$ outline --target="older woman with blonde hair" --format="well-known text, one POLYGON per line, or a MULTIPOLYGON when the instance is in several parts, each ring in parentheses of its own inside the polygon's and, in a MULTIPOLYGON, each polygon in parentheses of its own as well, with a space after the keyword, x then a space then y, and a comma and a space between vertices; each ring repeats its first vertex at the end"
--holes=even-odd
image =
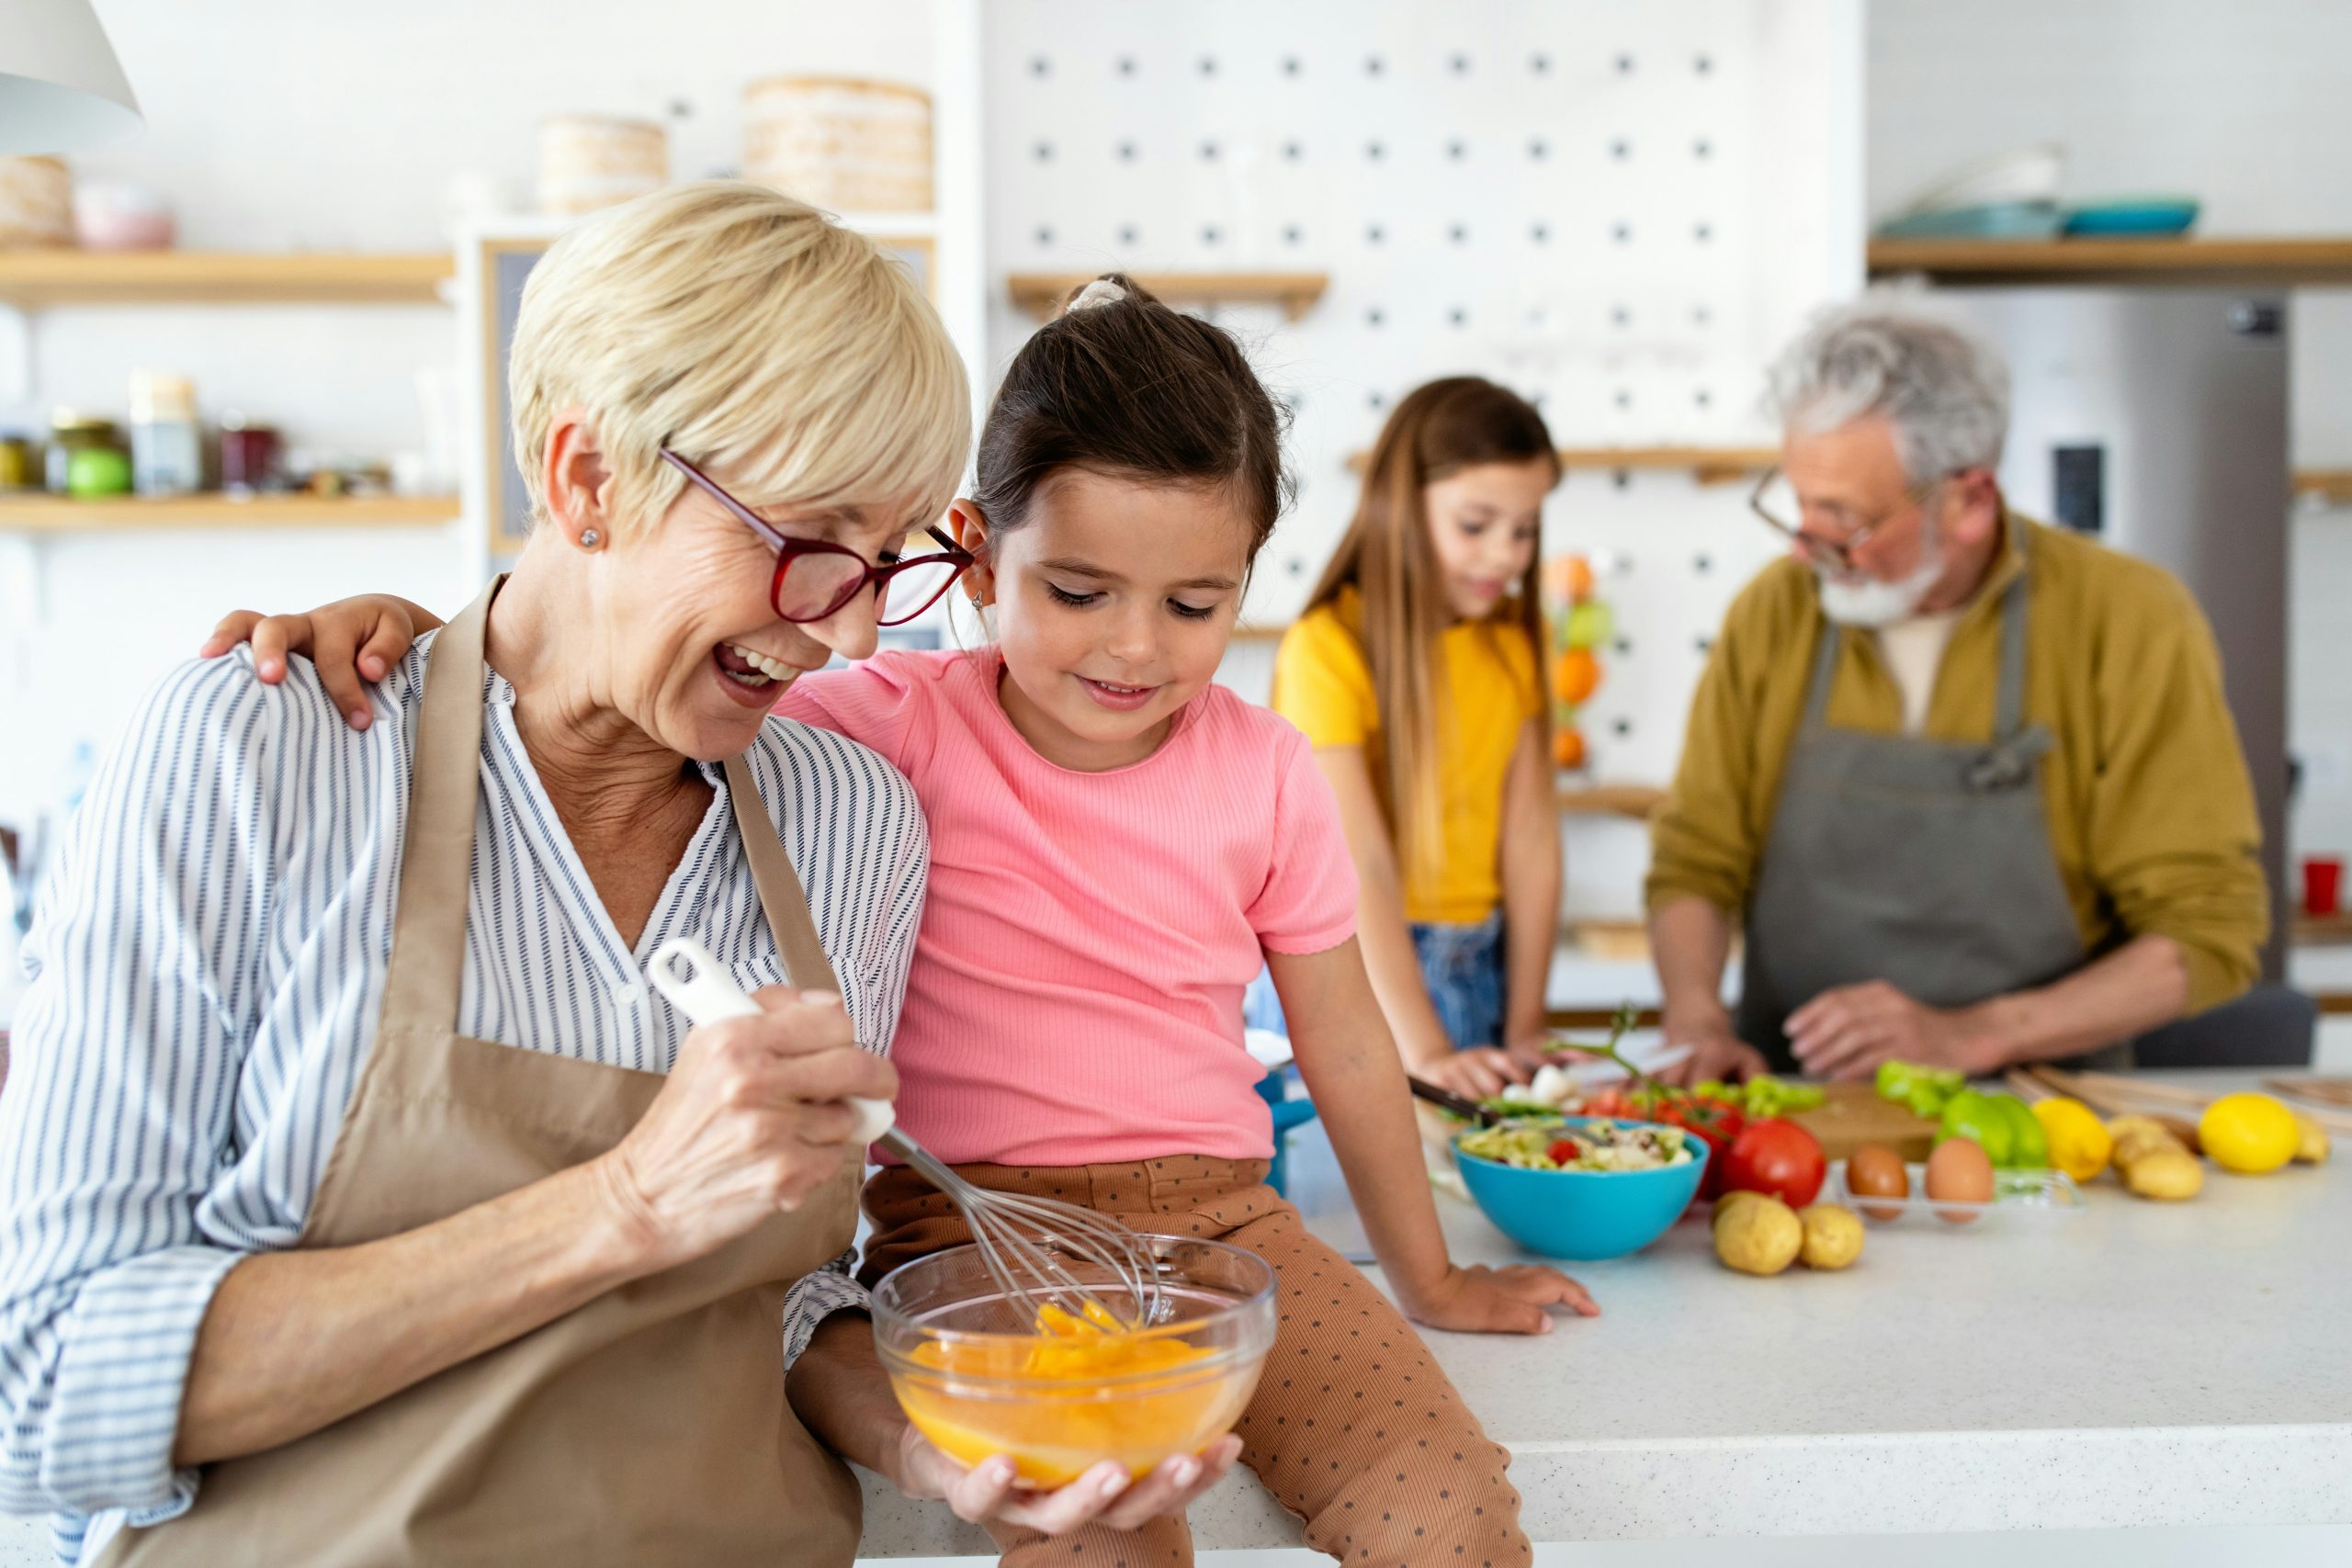
MULTIPOLYGON (((899 555, 951 499, 970 439, 967 380, 930 305, 875 244, 774 191, 725 182, 674 187, 586 221, 550 249, 526 288, 511 366, 514 433, 537 525, 512 574, 389 669, 370 695, 330 694, 305 660, 257 670, 250 655, 186 665, 160 684, 92 786, 40 904, 0 1127, 6 1208, 0 1237, 0 1506, 52 1512, 63 1557, 108 1563, 849 1563, 858 1538, 858 1488, 786 1401, 786 1365, 822 1316, 860 1300, 844 1272, 860 1161, 845 1098, 894 1092, 887 1061, 927 874, 927 833, 906 782, 856 744, 768 717, 780 682, 838 654, 854 659, 966 564, 944 541, 899 555), (648 954, 676 936, 697 939, 762 1004, 760 1017, 694 1029, 640 980, 648 954)), ((1177 1508, 1223 1468, 1193 1464, 1131 1487, 1107 1473, 1029 1498, 995 1465, 967 1473, 905 1430, 877 1378, 805 1413, 915 1494, 1049 1529, 1177 1508)))

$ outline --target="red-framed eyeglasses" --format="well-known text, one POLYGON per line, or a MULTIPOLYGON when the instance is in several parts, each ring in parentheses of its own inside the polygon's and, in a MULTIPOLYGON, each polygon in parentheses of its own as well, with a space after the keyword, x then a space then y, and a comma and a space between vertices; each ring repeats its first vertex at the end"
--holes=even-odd
POLYGON ((779 618, 797 625, 825 620, 850 604, 870 583, 876 591, 876 623, 888 626, 910 622, 935 604, 975 562, 973 555, 958 547, 934 524, 924 530, 943 551, 872 564, 855 550, 837 543, 789 537, 751 511, 683 457, 664 446, 659 455, 765 541, 778 555, 771 589, 771 604, 779 618))

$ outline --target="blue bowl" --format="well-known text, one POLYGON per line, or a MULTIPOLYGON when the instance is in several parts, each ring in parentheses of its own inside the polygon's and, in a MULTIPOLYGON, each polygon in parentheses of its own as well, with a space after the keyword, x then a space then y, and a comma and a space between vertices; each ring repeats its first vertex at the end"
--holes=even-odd
MULTIPOLYGON (((1465 1153, 1455 1145, 1458 1165, 1468 1192, 1489 1219, 1521 1247, 1548 1258, 1588 1261, 1618 1258, 1642 1249, 1666 1232, 1690 1204, 1702 1180, 1709 1154, 1705 1142, 1686 1132, 1683 1135, 1697 1156, 1689 1162, 1648 1170, 1616 1172, 1546 1171, 1510 1166, 1465 1153)), ((1611 1122, 1627 1127, 1649 1124, 1623 1119, 1567 1118, 1565 1126, 1611 1122)))

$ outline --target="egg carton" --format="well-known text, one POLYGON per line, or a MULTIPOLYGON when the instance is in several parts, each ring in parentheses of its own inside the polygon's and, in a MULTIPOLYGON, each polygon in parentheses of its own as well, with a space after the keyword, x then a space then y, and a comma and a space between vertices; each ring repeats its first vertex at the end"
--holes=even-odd
POLYGON ((1849 1186, 1846 1160, 1832 1163, 1823 1188, 1827 1200, 1849 1206, 1871 1224, 1939 1224, 1955 1229, 1989 1215, 1996 1219, 2027 1218, 2078 1213, 2086 1207, 2080 1188, 2066 1173, 2054 1169, 1996 1169, 1994 1200, 1984 1203, 1945 1199, 1933 1201, 1924 1195, 1926 1165, 1911 1163, 1905 1167, 1912 1197, 1903 1199, 1857 1194, 1849 1186), (1945 1213, 1966 1216, 1964 1223, 1943 1219, 1945 1213))

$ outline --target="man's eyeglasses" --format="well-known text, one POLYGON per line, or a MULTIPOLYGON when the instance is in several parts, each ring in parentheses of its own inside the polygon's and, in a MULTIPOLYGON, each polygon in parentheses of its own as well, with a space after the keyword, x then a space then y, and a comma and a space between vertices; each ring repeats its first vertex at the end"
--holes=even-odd
POLYGON ((1834 537, 1806 531, 1803 526, 1804 509, 1792 483, 1778 466, 1767 470, 1749 497, 1749 508, 1763 522, 1789 540, 1812 565, 1851 576, 1859 571, 1853 557, 1882 529, 1914 505, 1924 503, 1942 483, 1970 470, 1957 468, 1910 489, 1895 505, 1865 523, 1847 528, 1834 537))
POLYGON ((822 621, 848 606, 870 583, 876 590, 876 622, 892 627, 914 619, 942 598, 976 559, 933 524, 924 530, 944 549, 876 565, 848 547, 828 541, 796 538, 784 535, 727 492, 685 458, 665 446, 659 455, 776 550, 777 560, 771 588, 771 604, 779 618, 797 625, 822 621))

